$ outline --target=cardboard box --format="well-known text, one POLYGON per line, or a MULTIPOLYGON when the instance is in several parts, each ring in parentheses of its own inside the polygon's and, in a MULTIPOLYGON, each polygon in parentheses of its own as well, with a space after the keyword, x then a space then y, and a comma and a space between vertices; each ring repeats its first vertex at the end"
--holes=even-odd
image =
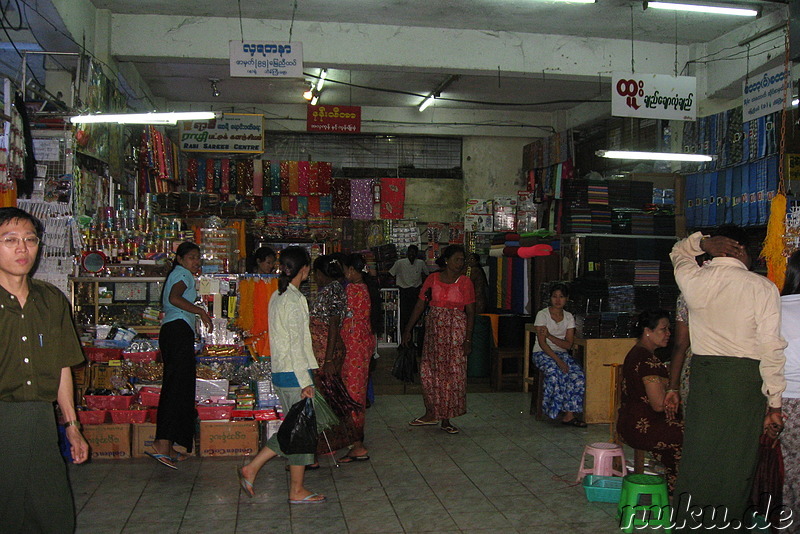
POLYGON ((259 421, 261 430, 261 447, 265 446, 266 442, 275 434, 280 426, 281 422, 280 420, 262 420, 264 421, 259 421))
MULTIPOLYGON (((132 424, 131 456, 137 458, 146 456, 145 452, 154 452, 152 445, 155 438, 156 428, 156 424, 146 423, 141 424, 132 424)), ((195 453, 188 453, 185 448, 175 444, 174 447, 179 453, 193 455, 195 453)))
POLYGON ((254 455, 258 452, 259 436, 257 421, 216 422, 212 421, 200 421, 200 441, 199 454, 204 457, 215 456, 245 456, 254 455))
POLYGON ((71 369, 73 380, 73 386, 77 388, 82 387, 84 388, 89 386, 89 368, 87 363, 83 363, 73 367, 71 369))
POLYGON ((95 460, 104 459, 127 459, 131 457, 131 424, 101 424, 99 425, 88 425, 83 428, 83 434, 90 447, 91 458, 95 460))

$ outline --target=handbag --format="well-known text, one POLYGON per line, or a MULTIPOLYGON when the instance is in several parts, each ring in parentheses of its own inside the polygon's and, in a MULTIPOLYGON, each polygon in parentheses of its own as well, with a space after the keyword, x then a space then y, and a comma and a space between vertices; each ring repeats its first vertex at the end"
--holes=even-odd
POLYGON ((407 345, 398 347, 397 351, 397 355, 391 371, 392 376, 403 382, 414 383, 414 376, 417 372, 417 347, 413 342, 407 345))
POLYGON ((305 398, 292 405, 277 432, 277 438, 282 452, 286 454, 312 454, 316 453, 318 436, 316 416, 312 399, 305 398))

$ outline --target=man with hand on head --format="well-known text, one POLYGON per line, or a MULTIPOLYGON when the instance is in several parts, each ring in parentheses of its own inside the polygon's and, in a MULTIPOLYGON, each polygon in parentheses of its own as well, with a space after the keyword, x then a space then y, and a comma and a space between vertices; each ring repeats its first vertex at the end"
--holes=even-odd
POLYGON ((0 477, 0 530, 6 532, 73 533, 75 526, 74 504, 65 465, 60 453, 53 402, 57 401, 65 421, 66 434, 74 464, 87 461, 89 448, 81 433, 74 406, 71 367, 83 362, 84 358, 73 324, 67 299, 55 286, 29 277, 39 252, 42 224, 34 217, 18 208, 0 208, 0 448, 3 452, 3 473, 0 477))

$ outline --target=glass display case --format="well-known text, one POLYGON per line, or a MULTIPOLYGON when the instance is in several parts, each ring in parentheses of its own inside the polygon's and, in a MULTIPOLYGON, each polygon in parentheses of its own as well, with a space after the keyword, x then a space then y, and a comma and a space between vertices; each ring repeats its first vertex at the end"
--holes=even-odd
POLYGON ((164 277, 71 277, 69 281, 71 305, 76 326, 85 330, 94 328, 98 325, 119 325, 132 328, 141 333, 149 334, 158 333, 160 328, 159 317, 161 309, 160 300, 164 281, 164 277))

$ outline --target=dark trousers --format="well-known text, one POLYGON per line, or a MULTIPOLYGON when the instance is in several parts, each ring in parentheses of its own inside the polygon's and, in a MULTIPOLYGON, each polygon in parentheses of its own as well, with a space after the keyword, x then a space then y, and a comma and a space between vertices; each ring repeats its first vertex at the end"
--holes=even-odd
POLYGON ((194 331, 184 320, 179 319, 162 325, 159 336, 159 343, 164 367, 162 387, 157 416, 156 439, 168 440, 183 446, 191 453, 194 441, 196 412, 195 403, 195 381, 196 377, 194 343, 194 331))
POLYGON ((399 288, 400 310, 400 320, 401 332, 405 330, 406 324, 410 318, 419 296, 419 287, 413 287, 409 288, 399 288))
POLYGON ((72 493, 67 477, 67 468, 59 450, 58 437, 53 406, 51 402, 0 402, 0 448, 3 452, 3 472, 0 477, 0 533, 72 534, 75 527, 75 515, 72 493))

